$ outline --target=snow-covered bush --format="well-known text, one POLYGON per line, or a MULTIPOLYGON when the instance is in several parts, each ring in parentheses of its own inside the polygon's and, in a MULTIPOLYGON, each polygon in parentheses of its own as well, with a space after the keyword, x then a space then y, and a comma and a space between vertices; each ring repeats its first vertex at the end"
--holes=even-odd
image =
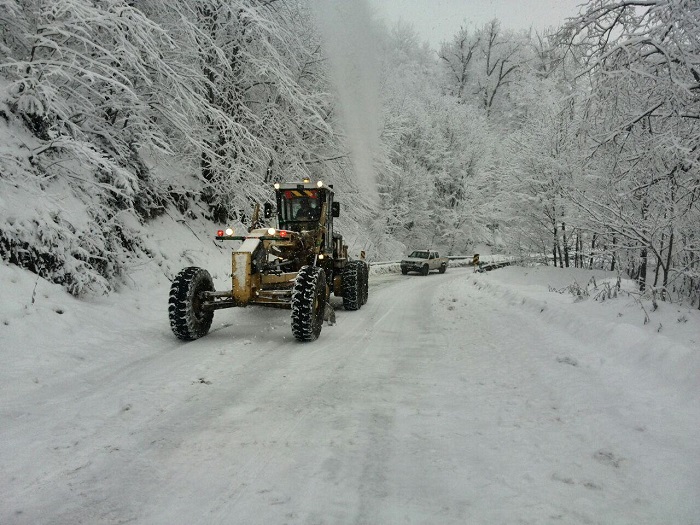
MULTIPOLYGON (((24 267, 54 282, 62 284, 73 294, 109 291, 119 279, 129 258, 145 254, 141 241, 141 226, 134 206, 138 184, 136 176, 104 156, 88 143, 71 140, 65 148, 60 139, 53 141, 52 148, 35 157, 32 153, 46 146, 28 130, 23 132, 19 118, 0 119, 0 257, 24 267)), ((2 114, 8 114, 6 106, 2 114)))

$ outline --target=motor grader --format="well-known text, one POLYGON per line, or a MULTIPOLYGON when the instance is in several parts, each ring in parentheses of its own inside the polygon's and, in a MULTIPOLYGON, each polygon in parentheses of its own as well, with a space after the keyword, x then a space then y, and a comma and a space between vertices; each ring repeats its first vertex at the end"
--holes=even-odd
POLYGON ((218 231, 215 238, 220 241, 236 241, 241 243, 232 252, 232 289, 225 291, 215 291, 210 272, 197 266, 182 269, 172 282, 169 299, 169 320, 173 333, 182 340, 194 340, 207 334, 211 326, 215 310, 252 305, 291 309, 291 327, 294 337, 300 341, 313 341, 319 337, 324 319, 333 324, 335 315, 329 300, 331 293, 342 298, 344 310, 358 310, 368 300, 368 264, 363 260, 351 260, 348 255, 348 248, 340 234, 334 231, 333 220, 340 215, 340 204, 334 201, 333 187, 320 181, 313 183, 307 179, 299 183, 278 183, 274 184, 277 215, 277 226, 259 227, 263 222, 273 218, 273 204, 265 203, 263 217, 260 217, 260 207, 256 206, 248 232, 239 236, 230 228, 218 231))

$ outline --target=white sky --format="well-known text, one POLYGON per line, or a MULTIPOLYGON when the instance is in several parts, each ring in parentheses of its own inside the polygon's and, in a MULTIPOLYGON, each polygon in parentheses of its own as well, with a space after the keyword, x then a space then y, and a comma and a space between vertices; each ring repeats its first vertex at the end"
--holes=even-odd
POLYGON ((560 26, 567 17, 575 16, 584 0, 368 0, 371 7, 375 9, 379 18, 383 18, 390 26, 399 20, 412 24, 420 35, 434 47, 438 47, 441 42, 450 39, 464 23, 469 27, 477 28, 496 17, 502 22, 503 27, 516 30, 532 28, 539 30, 549 26, 560 26))

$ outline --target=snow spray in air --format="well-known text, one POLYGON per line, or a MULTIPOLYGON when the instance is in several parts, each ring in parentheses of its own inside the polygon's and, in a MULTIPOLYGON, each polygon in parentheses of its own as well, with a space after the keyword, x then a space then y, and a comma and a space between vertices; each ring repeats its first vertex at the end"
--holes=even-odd
POLYGON ((347 134, 347 141, 355 171, 358 188, 371 202, 378 203, 378 197, 373 162, 379 137, 380 108, 378 101, 378 54, 371 21, 370 9, 366 0, 313 0, 313 5, 325 45, 326 53, 332 65, 332 78, 340 99, 342 121, 347 134))

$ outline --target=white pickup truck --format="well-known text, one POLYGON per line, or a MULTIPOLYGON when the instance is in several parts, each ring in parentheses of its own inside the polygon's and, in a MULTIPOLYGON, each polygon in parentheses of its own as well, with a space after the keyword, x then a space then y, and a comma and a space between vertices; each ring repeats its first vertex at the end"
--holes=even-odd
POLYGON ((402 274, 406 275, 410 271, 415 271, 419 272, 423 275, 427 275, 432 270, 438 270, 440 274, 446 271, 449 260, 445 257, 440 257, 438 252, 430 250, 415 250, 407 257, 403 258, 400 264, 402 274))

